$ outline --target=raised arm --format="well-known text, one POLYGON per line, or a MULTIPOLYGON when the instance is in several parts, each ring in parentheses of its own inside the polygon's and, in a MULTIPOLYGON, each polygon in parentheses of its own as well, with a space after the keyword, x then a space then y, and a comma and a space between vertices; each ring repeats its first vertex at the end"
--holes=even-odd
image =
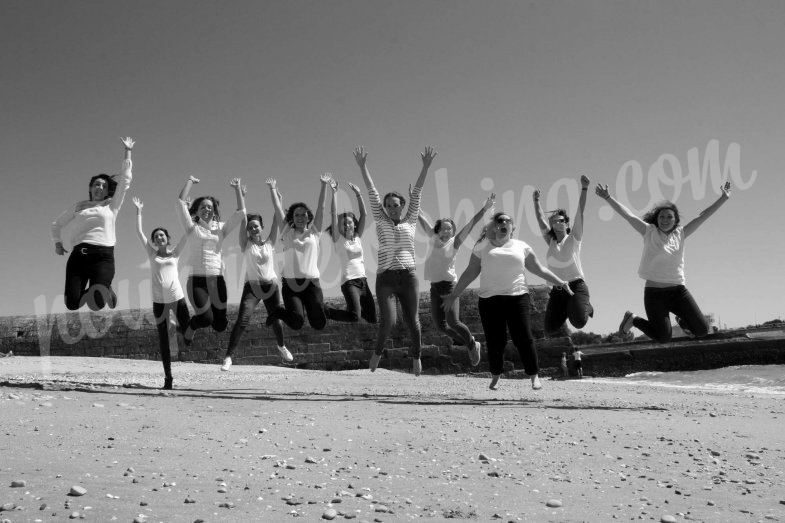
POLYGON ((223 226, 221 231, 223 236, 225 237, 236 227, 240 224, 245 217, 245 206, 244 195, 241 184, 241 178, 233 178, 229 185, 234 189, 236 198, 237 210, 223 226))
POLYGON ((573 295, 573 291, 569 288, 569 282, 563 280, 557 276, 550 270, 540 263, 533 251, 529 251, 526 255, 524 264, 527 270, 539 277, 555 285, 560 287, 570 295, 573 295))
POLYGON ((188 196, 193 185, 199 183, 199 179, 192 176, 190 176, 180 193, 178 199, 178 216, 185 230, 186 234, 190 233, 194 227, 193 219, 190 214, 189 205, 190 200, 188 196))
POLYGON ((722 193, 718 199, 706 209, 702 211, 699 215, 684 226, 685 237, 687 237, 693 233, 729 199, 731 194, 731 186, 730 182, 726 182, 720 189, 722 193))
POLYGON ((330 181, 331 193, 331 224, 330 229, 331 237, 334 242, 338 241, 340 235, 338 229, 337 204, 337 197, 338 183, 334 179, 330 181))
POLYGON ((181 191, 179 195, 179 199, 185 202, 189 197, 190 192, 194 184, 199 184, 200 180, 192 175, 191 175, 186 182, 181 191))
POLYGON ((365 184, 368 191, 375 189, 375 186, 367 166, 367 154, 362 146, 357 146, 354 150, 353 154, 357 164, 360 168, 363 179, 365 184))
POLYGON ((319 198, 315 214, 313 223, 317 231, 321 232, 323 227, 323 218, 327 195, 327 186, 332 182, 332 175, 329 173, 325 173, 320 176, 320 191, 319 198))
POLYGON ((443 307, 445 311, 451 310, 455 301, 468 286, 473 281, 481 274, 481 258, 475 253, 473 253, 467 267, 461 275, 458 280, 455 287, 451 293, 443 298, 443 307))
MULTIPOLYGON (((428 219, 421 210, 418 213, 417 219, 420 224, 424 230, 428 238, 433 238, 436 234, 433 229, 434 227, 428 219)), ((413 198, 413 187, 410 183, 408 192, 410 200, 410 202, 413 198)))
POLYGON ((626 207, 612 197, 609 192, 607 184, 605 185, 598 183, 595 189, 595 193, 602 198, 641 235, 645 234, 646 230, 646 223, 640 218, 631 213, 626 207))
POLYGON ((122 136, 120 139, 124 146, 125 152, 124 159, 131 161, 132 157, 132 150, 136 142, 129 136, 124 138, 122 136))
POLYGON ((431 146, 426 146, 423 153, 421 153, 422 165, 421 171, 415 184, 415 188, 423 188, 426 179, 428 171, 431 165, 433 160, 437 154, 435 150, 431 146))
POLYGON ((358 236, 361 236, 365 229, 367 225, 367 212, 365 204, 361 192, 359 188, 356 184, 350 183, 348 185, 353 192, 354 192, 357 199, 359 214, 358 223, 358 227, 356 232, 358 236))
POLYGON ((495 200, 495 193, 492 193, 485 201, 480 209, 471 219, 456 235, 454 242, 454 248, 457 249, 461 246, 468 236, 473 228, 480 222, 487 211, 493 207, 495 200))
POLYGON ((581 191, 579 199, 578 208, 571 229, 571 233, 575 239, 580 241, 582 239, 584 220, 584 213, 586 204, 588 189, 591 183, 589 178, 585 175, 581 175, 581 191))
POLYGON ((137 235, 142 245, 145 249, 148 255, 149 256, 155 253, 155 248, 151 246, 146 237, 143 230, 142 219, 142 209, 144 205, 142 201, 137 197, 133 197, 132 200, 137 209, 137 235))
POLYGON ((270 189, 271 193, 271 199, 273 204, 275 215, 278 225, 278 233, 282 229, 285 224, 285 217, 281 201, 281 196, 277 189, 277 180, 274 178, 267 178, 266 182, 270 189))
MULTIPOLYGON (((247 217, 247 213, 243 211, 243 216, 240 223, 240 227, 238 229, 238 240, 240 248, 243 253, 246 251, 248 240, 247 226, 248 222, 247 217)), ((247 193, 247 188, 244 184, 241 188, 241 194, 243 199, 247 193)))
POLYGON ((548 233, 550 232, 550 226, 542 210, 540 202, 541 193, 539 189, 535 189, 533 193, 533 201, 535 213, 539 228, 546 243, 546 244, 550 245, 550 238, 548 233))

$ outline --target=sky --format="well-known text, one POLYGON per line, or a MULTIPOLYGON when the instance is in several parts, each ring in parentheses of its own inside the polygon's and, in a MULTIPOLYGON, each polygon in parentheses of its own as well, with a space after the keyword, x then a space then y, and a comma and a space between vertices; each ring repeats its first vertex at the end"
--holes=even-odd
MULTIPOLYGON (((423 211, 433 219, 452 216, 460 228, 494 190, 498 209, 515 215, 518 236, 545 262, 546 245, 537 232, 531 202, 532 190, 540 188, 546 210, 564 206, 574 216, 581 174, 610 186, 611 193, 640 216, 659 198, 674 199, 686 223, 717 199, 722 180, 733 181, 732 198, 687 241, 686 284, 702 309, 730 328, 785 317, 784 238, 778 231, 785 191, 783 180, 785 3, 774 1, 639 2, 635 1, 286 1, 87 1, 3 0, 0 21, 0 95, 4 124, 0 130, 0 210, 3 222, 0 316, 61 312, 66 258, 55 255, 49 224, 71 204, 86 198, 89 177, 102 172, 118 173, 123 152, 118 136, 135 138, 133 183, 117 220, 116 282, 121 308, 150 306, 149 269, 137 236, 132 195, 143 199, 145 233, 162 224, 176 237, 183 233, 175 212, 178 192, 190 174, 202 179, 191 194, 218 196, 225 217, 235 208, 229 179, 239 176, 248 187, 247 207, 272 221, 272 209, 264 179, 276 176, 285 204, 301 200, 316 208, 320 173, 331 172, 340 183, 363 183, 351 152, 356 145, 366 146, 370 171, 380 192, 405 191, 419 174, 422 147, 432 145, 439 151, 424 187, 423 211)), ((582 263, 596 313, 584 330, 605 334, 616 330, 625 310, 643 314, 643 281, 636 275, 643 241, 591 191, 586 208, 582 263)), ((230 302, 238 301, 243 270, 234 233, 224 246, 230 302)), ((321 262, 325 295, 340 295, 336 258, 325 236, 321 262)), ((370 284, 375 281, 375 232, 371 227, 363 238, 370 284)), ((341 189, 339 208, 356 210, 355 199, 341 189)), ((429 244, 420 231, 416 256, 423 261, 429 244)), ((459 274, 468 262, 469 248, 456 261, 459 274)))

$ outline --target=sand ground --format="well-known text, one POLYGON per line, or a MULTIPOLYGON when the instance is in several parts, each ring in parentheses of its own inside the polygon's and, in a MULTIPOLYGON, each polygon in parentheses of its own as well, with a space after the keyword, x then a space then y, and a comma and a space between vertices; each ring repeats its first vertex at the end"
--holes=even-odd
POLYGON ((712 522, 785 521, 785 402, 781 396, 740 395, 578 381, 545 380, 541 391, 532 391, 528 380, 502 380, 498 391, 489 390, 486 376, 414 376, 385 370, 336 372, 304 371, 284 367, 236 366, 224 373, 217 366, 174 362, 175 390, 163 392, 160 362, 110 359, 13 357, 0 359, 0 518, 13 522, 69 520, 145 522, 170 521, 316 521, 326 518, 384 522, 414 519, 498 521, 699 521, 712 522), (87 491, 82 496, 68 495, 74 485, 87 491))

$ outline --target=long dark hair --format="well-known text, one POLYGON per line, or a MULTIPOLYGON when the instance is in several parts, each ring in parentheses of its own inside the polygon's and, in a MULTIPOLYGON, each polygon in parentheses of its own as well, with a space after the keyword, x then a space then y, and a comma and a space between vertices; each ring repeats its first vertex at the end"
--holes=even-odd
MULTIPOLYGON (((341 225, 344 219, 348 217, 351 218, 354 224, 354 234, 351 240, 357 237, 359 225, 359 221, 355 215, 352 211, 348 211, 342 213, 337 216, 338 233, 341 234, 341 225)), ((325 231, 332 236, 332 224, 325 229, 325 231)))
POLYGON ((660 202, 659 202, 642 217, 642 220, 647 223, 658 226, 658 217, 660 212, 664 210, 673 210, 675 217, 675 223, 673 229, 674 229, 680 224, 680 215, 678 209, 674 203, 670 201, 665 200, 660 202))
POLYGON ((302 202, 296 202, 291 205, 287 210, 285 218, 286 223, 293 228, 294 224, 293 218, 294 212, 297 208, 301 207, 305 209, 307 214, 307 226, 311 226, 310 225, 314 218, 314 214, 306 204, 302 202))
POLYGON ((220 221, 219 200, 213 196, 202 196, 195 199, 189 209, 189 213, 192 217, 194 222, 197 223, 201 220, 197 214, 200 204, 205 200, 210 200, 213 204, 213 221, 220 221))
POLYGON ((439 234, 441 230, 444 223, 450 223, 453 228, 454 234, 457 233, 456 223, 450 218, 443 218, 438 220, 437 220, 433 228, 433 231, 435 234, 439 234))
POLYGON ((102 173, 95 176, 91 177, 89 184, 89 200, 92 201, 92 194, 91 192, 92 186, 96 180, 101 179, 106 180, 107 184, 108 191, 107 192, 109 198, 113 197, 118 183, 114 179, 114 177, 104 173, 102 173))
MULTIPOLYGON (((565 225, 567 225, 566 230, 566 234, 570 234, 571 230, 569 226, 569 222, 570 220, 565 209, 557 209, 554 211, 550 211, 551 215, 549 218, 549 220, 555 216, 562 216, 564 219, 565 225)), ((553 240, 558 241, 557 236, 551 227, 548 234, 553 240)))
POLYGON ((401 206, 401 207, 405 207, 406 203, 406 198, 398 192, 397 191, 387 192, 382 200, 382 206, 384 207, 386 206, 386 202, 388 198, 395 197, 399 199, 401 206))

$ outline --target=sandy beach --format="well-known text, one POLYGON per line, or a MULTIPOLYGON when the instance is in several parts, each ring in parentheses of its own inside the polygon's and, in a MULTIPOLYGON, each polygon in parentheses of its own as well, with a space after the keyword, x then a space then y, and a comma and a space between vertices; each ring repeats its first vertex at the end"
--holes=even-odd
POLYGON ((0 450, 0 519, 13 522, 79 519, 90 521, 286 521, 300 516, 304 522, 325 519, 385 522, 423 518, 431 520, 594 522, 614 520, 735 522, 785 521, 785 453, 782 433, 785 404, 781 395, 734 394, 578 381, 545 380, 541 391, 532 391, 528 380, 501 380, 499 390, 490 391, 487 376, 420 376, 388 371, 319 372, 267 366, 234 366, 230 372, 220 372, 218 365, 173 363, 175 391, 162 391, 162 366, 156 361, 68 358, 14 357, 0 359, 0 450))

